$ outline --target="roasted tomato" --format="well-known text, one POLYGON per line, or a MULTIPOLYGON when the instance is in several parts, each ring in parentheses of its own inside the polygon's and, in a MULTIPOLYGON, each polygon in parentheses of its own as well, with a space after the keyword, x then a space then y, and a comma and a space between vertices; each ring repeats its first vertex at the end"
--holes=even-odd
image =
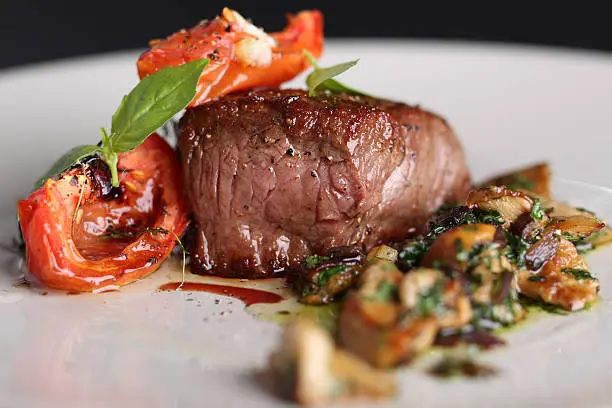
POLYGON ((153 134, 136 149, 119 155, 120 187, 112 189, 107 166, 95 157, 83 165, 75 167, 65 172, 57 179, 48 179, 42 187, 18 203, 18 212, 26 250, 27 267, 31 274, 47 287, 71 291, 94 291, 130 283, 155 271, 172 250, 178 237, 182 235, 188 223, 187 211, 183 200, 179 166, 175 151, 157 134, 153 134))
POLYGON ((190 106, 196 106, 214 98, 231 92, 255 87, 276 86, 293 78, 308 67, 309 63, 303 53, 304 48, 317 57, 321 56, 323 45, 323 17, 319 11, 304 11, 288 18, 288 25, 284 31, 269 35, 245 20, 241 15, 225 7, 222 15, 213 20, 206 20, 188 30, 182 30, 163 40, 154 40, 150 42, 151 49, 140 56, 138 63, 138 71, 141 78, 154 73, 167 66, 177 66, 193 60, 204 58, 210 59, 210 63, 204 70, 199 82, 196 96, 190 106))

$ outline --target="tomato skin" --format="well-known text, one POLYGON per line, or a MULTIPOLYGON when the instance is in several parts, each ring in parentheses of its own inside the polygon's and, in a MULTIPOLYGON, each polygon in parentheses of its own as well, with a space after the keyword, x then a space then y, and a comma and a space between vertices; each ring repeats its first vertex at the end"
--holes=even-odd
POLYGON ((137 65, 140 78, 150 75, 167 66, 175 66, 206 57, 210 59, 209 65, 205 68, 200 80, 195 98, 189 106, 196 106, 231 92, 257 87, 277 86, 293 78, 310 66, 308 60, 303 53, 304 48, 317 58, 321 55, 323 48, 323 15, 317 10, 303 11, 297 14, 288 16, 288 24, 284 31, 270 34, 278 43, 273 47, 271 64, 267 66, 246 66, 235 57, 235 46, 238 41, 248 36, 238 28, 236 24, 225 18, 229 10, 225 9, 223 15, 211 21, 204 21, 189 30, 178 31, 166 39, 151 41, 151 49, 140 56, 137 65))
POLYGON ((153 134, 135 150, 119 155, 118 169, 128 170, 120 173, 121 191, 118 197, 109 199, 102 196, 98 181, 80 167, 72 168, 61 175, 58 180, 48 179, 42 187, 17 204, 22 233, 26 246, 26 263, 30 274, 44 285, 50 288, 72 291, 93 291, 129 283, 148 275, 158 269, 162 262, 172 251, 177 237, 181 236, 188 224, 187 210, 183 198, 179 164, 174 150, 157 134, 153 134), (119 222, 121 226, 137 232, 128 239, 112 240, 103 232, 89 232, 96 220, 119 222), (83 218, 86 212, 90 214, 87 229, 83 218), (121 214, 113 219, 107 214, 121 214), (88 256, 84 255, 86 246, 88 256))

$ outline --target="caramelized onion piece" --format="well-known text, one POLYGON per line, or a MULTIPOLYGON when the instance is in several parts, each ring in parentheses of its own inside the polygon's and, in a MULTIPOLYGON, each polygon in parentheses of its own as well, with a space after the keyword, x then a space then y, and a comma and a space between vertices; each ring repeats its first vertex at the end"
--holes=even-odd
POLYGON ((523 295, 572 311, 579 310, 596 299, 599 288, 599 281, 588 273, 588 266, 584 258, 579 255, 574 245, 564 238, 560 238, 557 245, 558 247, 553 257, 548 260, 536 274, 526 270, 519 271, 518 278, 519 289, 523 295))
POLYGON ((530 247, 525 256, 525 262, 528 269, 534 271, 538 270, 550 259, 554 257, 558 250, 560 239, 560 235, 558 231, 550 230, 543 237, 530 247))
POLYGON ((587 238, 594 233, 606 227, 606 224, 593 216, 585 215, 575 215, 573 216, 553 218, 546 228, 546 230, 559 230, 564 235, 574 240, 583 239, 587 238))
POLYGON ((546 216, 540 220, 536 220, 531 216, 530 212, 525 212, 514 221, 510 227, 510 231, 514 234, 519 236, 529 241, 535 238, 544 228, 549 220, 546 216))

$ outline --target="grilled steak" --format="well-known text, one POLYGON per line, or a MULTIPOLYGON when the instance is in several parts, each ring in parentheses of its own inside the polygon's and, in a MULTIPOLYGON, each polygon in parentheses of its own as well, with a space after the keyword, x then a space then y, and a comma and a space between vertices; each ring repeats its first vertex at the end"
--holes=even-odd
POLYGON ((302 90, 258 90, 223 97, 187 111, 180 123, 179 149, 182 159, 183 176, 197 231, 192 257, 193 272, 236 277, 258 278, 278 275, 311 254, 323 254, 333 246, 358 245, 368 248, 382 242, 398 241, 421 232, 430 214, 443 203, 462 200, 470 184, 464 153, 456 137, 444 120, 417 107, 370 98, 341 95, 322 95, 310 97, 302 90))

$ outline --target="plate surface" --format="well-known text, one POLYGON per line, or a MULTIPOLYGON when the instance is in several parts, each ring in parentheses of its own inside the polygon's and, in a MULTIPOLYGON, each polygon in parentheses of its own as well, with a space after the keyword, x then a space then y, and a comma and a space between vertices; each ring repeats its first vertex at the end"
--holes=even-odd
MULTIPOLYGON (((0 252, 0 407, 88 407, 99 406, 162 407, 238 406, 271 407, 284 405, 260 386, 256 375, 281 332, 276 324, 252 318, 240 301, 204 293, 159 293, 153 289, 177 271, 167 265, 152 277, 113 294, 71 296, 52 294, 41 296, 39 292, 11 286, 17 260, 5 252, 0 252)), ((329 42, 322 65, 361 57, 361 63, 342 77, 345 82, 375 95, 422 105, 446 116, 465 145, 474 179, 541 160, 549 161, 557 178, 556 195, 612 218, 612 195, 607 188, 592 188, 587 183, 612 187, 611 133, 612 58, 607 55, 529 48, 421 42, 329 42)), ((439 382, 414 369, 401 372, 401 393, 393 406, 524 406, 563 407, 612 405, 612 354, 609 345, 612 332, 612 277, 607 276, 612 262, 612 248, 603 248, 588 258, 593 270, 602 277, 601 301, 590 312, 534 320, 504 335, 510 346, 483 357, 501 370, 501 375, 493 380, 439 382)), ((107 126, 122 95, 136 83, 136 51, 29 67, 0 73, 0 124, 3 131, 0 166, 0 242, 7 243, 15 236, 15 204, 57 156, 73 145, 97 142, 99 126, 107 126)), ((293 83, 302 86, 303 77, 293 83)))

